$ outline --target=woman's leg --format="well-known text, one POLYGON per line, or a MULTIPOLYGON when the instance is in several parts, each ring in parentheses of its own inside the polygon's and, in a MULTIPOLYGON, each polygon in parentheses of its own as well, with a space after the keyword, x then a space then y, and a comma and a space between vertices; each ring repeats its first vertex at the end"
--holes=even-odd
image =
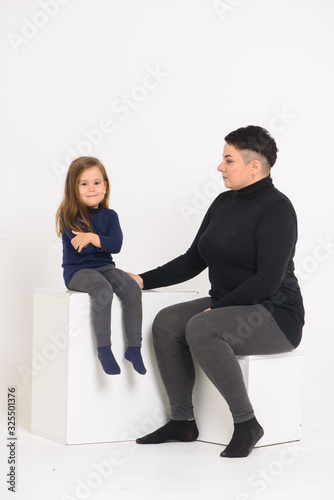
POLYGON ((83 269, 76 272, 71 279, 68 285, 68 289, 83 292, 90 294, 91 304, 91 311, 93 328, 96 339, 99 359, 105 372, 109 374, 120 374, 120 368, 116 361, 111 350, 111 332, 110 328, 111 322, 111 307, 113 296, 113 291, 109 282, 95 269, 83 269))
POLYGON ((186 330, 186 337, 192 352, 208 377, 214 384, 228 403, 236 428, 240 430, 239 435, 243 436, 243 442, 247 441, 245 427, 251 426, 253 436, 250 443, 243 447, 237 442, 238 446, 230 447, 224 456, 246 456, 264 433, 254 417, 254 412, 248 397, 240 367, 235 355, 270 354, 292 351, 293 347, 270 314, 264 307, 257 305, 255 306, 238 306, 215 309, 196 315, 188 322, 186 330))
POLYGON ((212 300, 208 297, 167 307, 158 313, 153 324, 153 337, 156 356, 159 369, 169 399, 172 420, 155 432, 136 441, 141 444, 160 443, 170 440, 191 441, 196 439, 198 435, 197 427, 193 419, 194 417, 192 401, 192 394, 195 377, 193 361, 185 336, 186 326, 190 318, 212 305, 212 300))
POLYGON ((192 394, 195 378, 195 374, 193 362, 189 347, 185 337, 186 326, 190 318, 209 307, 212 303, 210 298, 203 298, 171 306, 166 308, 159 312, 154 321, 153 326, 153 337, 156 356, 159 369, 169 400, 171 411, 171 417, 175 420, 185 420, 193 418, 192 394))

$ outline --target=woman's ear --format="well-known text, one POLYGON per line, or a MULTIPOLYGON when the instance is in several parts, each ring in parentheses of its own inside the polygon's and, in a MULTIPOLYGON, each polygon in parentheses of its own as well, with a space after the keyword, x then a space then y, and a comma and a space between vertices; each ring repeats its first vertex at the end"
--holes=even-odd
POLYGON ((261 160, 253 160, 251 163, 252 175, 257 175, 260 171, 261 173, 262 165, 260 161, 261 160))

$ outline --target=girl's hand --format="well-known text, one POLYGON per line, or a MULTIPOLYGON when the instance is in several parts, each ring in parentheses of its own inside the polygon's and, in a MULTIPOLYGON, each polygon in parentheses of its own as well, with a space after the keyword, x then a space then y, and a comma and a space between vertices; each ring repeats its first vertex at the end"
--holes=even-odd
POLYGON ((130 273, 131 272, 126 273, 129 274, 137 283, 142 290, 144 287, 143 280, 139 275, 130 273))
POLYGON ((210 311, 212 309, 210 308, 207 309, 202 312, 210 311))
POLYGON ((83 248, 87 247, 90 243, 99 248, 101 247, 100 240, 97 234, 73 231, 71 232, 76 235, 71 241, 72 246, 80 253, 81 252, 83 248))

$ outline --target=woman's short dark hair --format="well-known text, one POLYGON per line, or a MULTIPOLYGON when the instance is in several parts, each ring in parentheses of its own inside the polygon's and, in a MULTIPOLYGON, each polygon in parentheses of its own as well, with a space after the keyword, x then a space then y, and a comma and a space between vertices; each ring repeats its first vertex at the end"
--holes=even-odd
POLYGON ((230 133, 225 137, 225 141, 230 145, 234 146, 238 151, 247 150, 257 152, 267 159, 270 168, 275 164, 278 150, 275 141, 267 130, 261 127, 251 125, 249 126, 240 128, 230 133))

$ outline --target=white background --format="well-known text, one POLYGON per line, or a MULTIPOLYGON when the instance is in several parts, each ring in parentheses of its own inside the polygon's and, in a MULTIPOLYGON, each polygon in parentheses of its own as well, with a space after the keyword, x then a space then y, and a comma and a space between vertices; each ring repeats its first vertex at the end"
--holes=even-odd
MULTIPOLYGON (((250 124, 261 125, 271 130, 281 152, 272 173, 274 184, 292 200, 299 218, 299 241, 295 261, 307 312, 302 347, 305 355, 304 426, 317 427, 319 411, 324 425, 329 397, 333 341, 332 277, 334 264, 333 195, 333 23, 334 5, 331 0, 229 0, 218 2, 210 0, 75 0, 7 1, 1 0, 1 172, 0 221, 1 337, 3 347, 0 351, 1 388, 0 397, 1 416, 5 419, 6 387, 17 386, 19 425, 29 428, 31 377, 27 376, 31 367, 33 290, 37 287, 63 288, 61 261, 61 244, 54 231, 54 215, 62 198, 64 175, 73 155, 89 154, 97 157, 106 165, 111 184, 111 207, 118 212, 124 234, 123 250, 115 258, 118 267, 134 272, 143 272, 183 253, 188 248, 210 203, 224 187, 216 169, 220 161, 225 134, 236 128, 250 124), (110 128, 97 134, 101 122, 110 128)), ((209 290, 208 276, 204 273, 191 282, 179 285, 178 289, 195 289, 205 296, 209 290)))

